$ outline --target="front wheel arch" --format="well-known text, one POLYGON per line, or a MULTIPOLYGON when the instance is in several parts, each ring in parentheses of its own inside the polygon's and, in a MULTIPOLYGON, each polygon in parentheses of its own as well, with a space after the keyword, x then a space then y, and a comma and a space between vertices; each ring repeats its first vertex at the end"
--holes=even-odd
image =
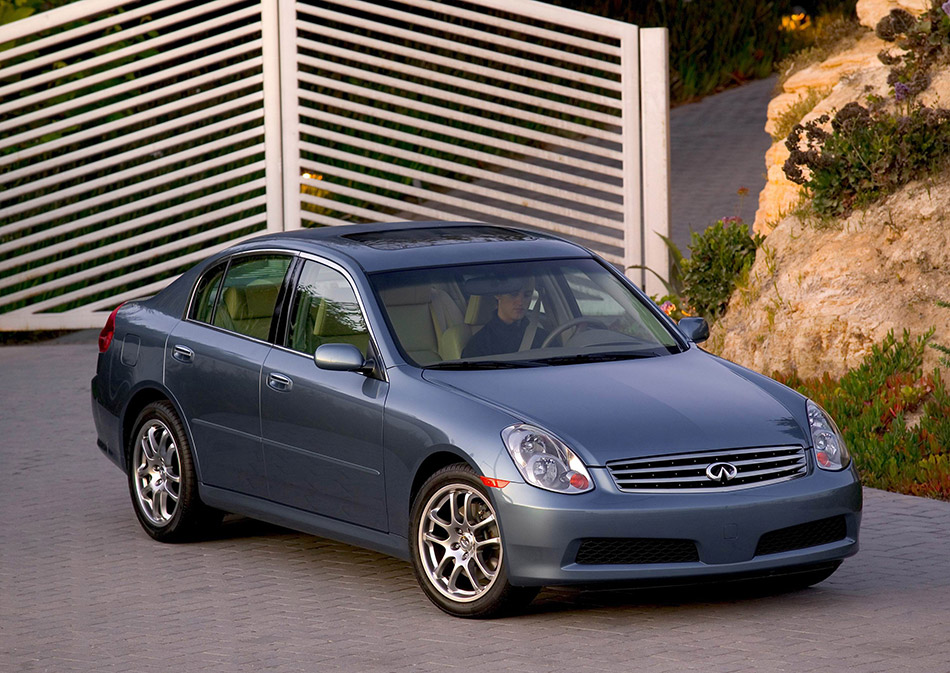
POLYGON ((509 584, 505 548, 493 493, 481 481, 477 472, 469 464, 456 462, 440 468, 424 482, 413 500, 408 533, 411 564, 418 583, 431 602, 449 615, 466 618, 493 618, 517 611, 533 599, 541 587, 520 587, 509 584))

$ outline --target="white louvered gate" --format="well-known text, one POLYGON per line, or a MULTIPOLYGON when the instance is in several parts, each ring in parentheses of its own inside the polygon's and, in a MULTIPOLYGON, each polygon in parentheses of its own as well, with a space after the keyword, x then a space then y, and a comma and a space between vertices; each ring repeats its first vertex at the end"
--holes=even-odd
POLYGON ((106 312, 123 300, 152 294, 207 253, 264 231, 354 222, 414 219, 470 219, 544 229, 572 238, 624 266, 643 264, 665 272, 667 251, 658 236, 640 233, 644 202, 652 230, 668 233, 668 146, 665 30, 647 30, 529 0, 388 0, 245 0, 126 2, 115 0, 83 0, 0 28, 0 69, 0 330, 101 327, 106 312), (640 120, 641 63, 645 108, 655 121, 640 120))

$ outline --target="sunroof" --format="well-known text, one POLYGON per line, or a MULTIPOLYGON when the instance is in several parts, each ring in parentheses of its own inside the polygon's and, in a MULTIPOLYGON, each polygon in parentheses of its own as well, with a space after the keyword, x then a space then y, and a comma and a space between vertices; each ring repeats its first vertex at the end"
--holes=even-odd
POLYGON ((525 232, 490 226, 461 226, 459 227, 441 227, 418 229, 398 229, 345 235, 344 238, 381 250, 394 250, 469 242, 476 243, 538 240, 537 236, 525 232))

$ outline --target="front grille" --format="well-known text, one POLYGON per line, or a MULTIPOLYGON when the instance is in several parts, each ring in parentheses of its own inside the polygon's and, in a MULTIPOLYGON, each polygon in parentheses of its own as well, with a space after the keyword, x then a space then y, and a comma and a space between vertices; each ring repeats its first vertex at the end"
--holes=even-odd
POLYGON ((658 456, 608 462, 607 467, 619 489, 626 492, 710 492, 739 489, 774 483, 802 476, 807 472, 807 466, 804 449, 796 446, 787 446, 713 451, 696 453, 658 456), (706 470, 717 463, 727 464, 735 468, 735 478, 722 481, 712 480, 706 470))
POLYGON ((589 565, 679 563, 698 562, 699 558, 695 542, 690 540, 634 538, 591 538, 582 540, 575 563, 589 565))
POLYGON ((844 516, 839 516, 781 529, 765 533, 760 539, 756 549, 755 555, 774 554, 826 544, 842 540, 846 537, 846 524, 844 516))

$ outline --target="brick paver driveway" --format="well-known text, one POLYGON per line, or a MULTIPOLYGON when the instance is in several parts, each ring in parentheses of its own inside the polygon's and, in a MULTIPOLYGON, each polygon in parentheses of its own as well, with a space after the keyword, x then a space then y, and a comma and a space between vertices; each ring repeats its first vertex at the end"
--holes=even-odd
POLYGON ((456 670, 537 672, 634 671, 946 672, 950 670, 950 504, 867 490, 861 552, 827 581, 814 589, 774 596, 738 596, 722 591, 587 592, 545 590, 526 615, 492 622, 469 622, 443 616, 416 589, 408 564, 342 544, 241 520, 228 523, 217 540, 174 546, 151 542, 135 521, 122 474, 97 451, 87 392, 95 362, 94 335, 87 345, 41 345, 0 349, 0 671, 134 671, 138 672, 325 671, 371 672, 456 670))

